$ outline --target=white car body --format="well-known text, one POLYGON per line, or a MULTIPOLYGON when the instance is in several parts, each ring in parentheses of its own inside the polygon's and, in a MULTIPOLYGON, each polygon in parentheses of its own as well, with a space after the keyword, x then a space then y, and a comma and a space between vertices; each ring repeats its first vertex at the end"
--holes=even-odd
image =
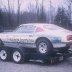
POLYGON ((0 34, 0 38, 4 45, 4 46, 11 47, 17 47, 18 48, 23 47, 32 48, 36 48, 36 41, 40 38, 46 38, 52 43, 53 47, 53 48, 57 48, 64 47, 68 44, 71 44, 72 42, 72 31, 67 30, 60 27, 56 25, 52 24, 46 24, 36 23, 33 23, 29 24, 23 24, 21 25, 15 30, 13 32, 3 33, 0 34), (67 37, 70 36, 70 38, 68 41, 67 37))

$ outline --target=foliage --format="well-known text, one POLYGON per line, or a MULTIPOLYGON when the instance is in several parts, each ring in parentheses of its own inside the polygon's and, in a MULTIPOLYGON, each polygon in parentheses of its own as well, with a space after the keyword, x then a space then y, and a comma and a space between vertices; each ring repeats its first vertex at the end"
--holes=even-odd
POLYGON ((2 23, 2 14, 1 13, 2 13, 0 9, 0 24, 2 23))
POLYGON ((61 9, 59 6, 57 13, 55 17, 55 21, 54 19, 55 24, 57 24, 63 27, 68 28, 69 28, 69 27, 71 23, 71 22, 64 8, 62 7, 61 9))
POLYGON ((46 23, 46 14, 44 9, 43 6, 42 6, 40 10, 40 13, 38 15, 38 22, 44 23, 45 21, 46 23))

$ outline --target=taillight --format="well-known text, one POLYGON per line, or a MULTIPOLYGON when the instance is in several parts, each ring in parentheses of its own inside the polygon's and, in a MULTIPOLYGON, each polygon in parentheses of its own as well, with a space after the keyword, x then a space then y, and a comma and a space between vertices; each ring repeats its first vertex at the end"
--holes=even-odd
POLYGON ((70 40, 72 40, 72 35, 68 35, 67 38, 68 42, 70 40))

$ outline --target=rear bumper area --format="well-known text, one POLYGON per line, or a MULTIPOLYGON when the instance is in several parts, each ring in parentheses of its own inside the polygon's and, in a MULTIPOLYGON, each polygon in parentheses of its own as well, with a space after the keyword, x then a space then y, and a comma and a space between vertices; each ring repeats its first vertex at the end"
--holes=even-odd
POLYGON ((72 42, 70 40, 69 42, 65 42, 57 43, 53 44, 54 49, 55 48, 59 48, 68 47, 72 46, 72 42))
POLYGON ((66 47, 67 44, 65 43, 55 43, 54 45, 53 43, 53 48, 59 48, 66 47))
POLYGON ((55 64, 65 60, 66 59, 70 57, 72 57, 72 50, 68 50, 68 52, 66 53, 57 53, 54 55, 48 58, 49 65, 50 64, 55 64))
POLYGON ((63 42, 66 44, 70 46, 72 45, 72 41, 68 41, 70 42, 63 42))

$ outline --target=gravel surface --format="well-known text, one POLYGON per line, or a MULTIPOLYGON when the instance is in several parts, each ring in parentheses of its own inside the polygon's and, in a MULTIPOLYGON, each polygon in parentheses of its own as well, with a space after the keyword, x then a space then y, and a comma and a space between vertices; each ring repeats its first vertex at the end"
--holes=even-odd
POLYGON ((72 58, 69 58, 63 62, 59 63, 60 64, 50 65, 46 65, 40 62, 32 61, 30 61, 24 64, 16 64, 12 62, 6 62, 0 61, 0 72, 72 72, 72 58))

